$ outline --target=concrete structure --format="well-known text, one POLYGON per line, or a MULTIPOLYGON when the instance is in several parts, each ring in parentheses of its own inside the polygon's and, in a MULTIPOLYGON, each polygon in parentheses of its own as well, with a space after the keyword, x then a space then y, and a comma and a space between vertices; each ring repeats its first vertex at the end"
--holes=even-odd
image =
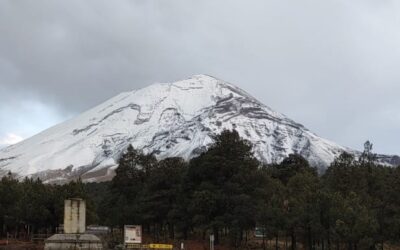
POLYGON ((81 199, 77 198, 73 198, 75 199, 69 199, 64 201, 64 233, 67 234, 80 234, 85 233, 86 229, 86 208, 85 201, 81 199))
POLYGON ((102 243, 98 237, 94 235, 88 234, 56 234, 48 238, 45 242, 45 250, 99 250, 103 249, 102 243))
POLYGON ((97 236, 90 234, 85 234, 86 228, 86 208, 85 201, 78 198, 71 199, 65 200, 64 205, 64 234, 56 234, 52 236, 45 241, 45 250, 102 250, 103 248, 101 240, 97 236))

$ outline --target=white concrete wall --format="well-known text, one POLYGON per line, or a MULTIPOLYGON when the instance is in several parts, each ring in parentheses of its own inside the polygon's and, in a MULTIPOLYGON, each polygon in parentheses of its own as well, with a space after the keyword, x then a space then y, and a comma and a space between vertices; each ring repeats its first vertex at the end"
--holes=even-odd
POLYGON ((85 201, 81 199, 67 199, 69 200, 65 200, 64 207, 64 233, 67 234, 74 234, 85 233, 86 227, 86 210, 85 201))

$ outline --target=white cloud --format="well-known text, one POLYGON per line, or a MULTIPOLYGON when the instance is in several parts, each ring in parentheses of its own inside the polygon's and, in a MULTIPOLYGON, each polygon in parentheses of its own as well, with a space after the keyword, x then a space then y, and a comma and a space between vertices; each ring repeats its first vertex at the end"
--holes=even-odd
POLYGON ((8 133, 2 138, 0 138, 0 145, 6 145, 4 146, 15 144, 23 140, 24 139, 20 136, 13 133, 8 133))

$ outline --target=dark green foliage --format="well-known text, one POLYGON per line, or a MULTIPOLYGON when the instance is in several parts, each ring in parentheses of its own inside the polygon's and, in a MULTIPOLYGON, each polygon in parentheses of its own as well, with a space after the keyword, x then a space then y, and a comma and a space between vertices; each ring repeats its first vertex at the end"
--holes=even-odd
POLYGON ((317 173, 316 169, 310 167, 308 162, 302 156, 295 154, 291 154, 286 158, 279 164, 275 164, 271 166, 271 173, 273 177, 278 179, 285 185, 287 184, 290 179, 291 178, 297 174, 301 173, 305 173, 308 172, 308 173, 316 175, 317 173))
POLYGON ((240 138, 239 134, 235 131, 225 131, 215 139, 215 144, 209 148, 209 150, 198 157, 191 160, 185 182, 185 191, 189 198, 189 212, 192 216, 194 226, 204 230, 211 230, 214 234, 218 243, 220 229, 225 228, 229 230, 231 238, 235 243, 241 240, 244 231, 254 228, 257 203, 257 188, 261 186, 263 182, 262 176, 258 175, 259 163, 252 155, 250 143, 240 138))
POLYGON ((357 157, 344 152, 336 159, 322 176, 318 176, 316 169, 311 167, 303 157, 294 154, 290 155, 278 164, 263 166, 253 157, 251 144, 239 137, 237 131, 223 131, 207 151, 187 162, 180 158, 168 158, 159 161, 151 155, 145 155, 130 146, 120 158, 115 178, 109 183, 83 183, 79 180, 63 185, 45 185, 39 180, 26 179, 18 182, 9 174, 0 180, 0 219, 1 233, 30 230, 36 232, 52 230, 62 222, 64 198, 79 197, 86 199, 88 208, 88 224, 95 223, 121 228, 124 224, 142 224, 145 232, 158 241, 177 238, 186 239, 196 235, 205 238, 213 232, 217 241, 228 241, 236 248, 243 249, 248 235, 256 226, 264 229, 267 239, 288 241, 288 248, 299 249, 301 244, 305 249, 382 249, 383 244, 400 244, 400 169, 376 165, 371 143, 366 143, 364 153, 357 157))
POLYGON ((71 182, 64 185, 45 185, 38 179, 35 180, 27 178, 21 182, 9 175, 2 178, 0 182, 0 222, 1 230, 0 235, 4 235, 8 232, 22 232, 25 234, 54 231, 56 227, 63 222, 63 216, 64 200, 68 198, 78 197, 87 200, 87 219, 89 223, 96 221, 97 216, 94 210, 94 205, 90 199, 86 194, 85 186, 80 180, 71 182))

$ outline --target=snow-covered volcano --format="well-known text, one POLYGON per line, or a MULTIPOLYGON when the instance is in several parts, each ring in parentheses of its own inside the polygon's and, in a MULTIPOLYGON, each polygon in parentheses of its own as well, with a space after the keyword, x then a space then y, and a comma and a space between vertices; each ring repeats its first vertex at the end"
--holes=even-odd
MULTIPOLYGON (((351 150, 324 139, 309 131, 303 126, 272 110, 236 86, 206 75, 197 75, 183 81, 155 84, 145 88, 123 93, 72 119, 44 131, 22 142, 0 150, 0 175, 10 171, 19 176, 28 176, 39 177, 46 181, 63 181, 79 177, 89 181, 99 181, 109 179, 112 175, 119 157, 129 144, 148 153, 153 153, 159 158, 178 156, 188 159, 199 154, 212 142, 212 137, 225 129, 236 129, 242 137, 253 143, 255 156, 265 163, 278 162, 291 153, 301 154, 313 165, 323 170, 344 150, 351 150)), ((387 157, 386 161, 393 161, 393 157, 387 157)))

